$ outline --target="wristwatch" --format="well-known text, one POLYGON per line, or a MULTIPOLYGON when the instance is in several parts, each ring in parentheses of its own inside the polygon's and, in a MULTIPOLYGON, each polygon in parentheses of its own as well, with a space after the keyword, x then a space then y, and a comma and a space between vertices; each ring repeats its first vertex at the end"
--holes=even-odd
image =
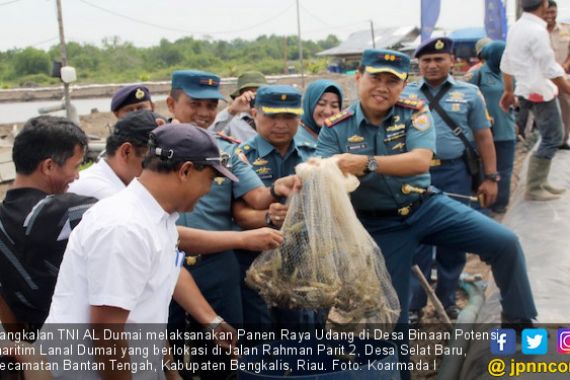
POLYGON ((494 172, 494 173, 485 174, 484 177, 487 181, 488 180, 495 182, 499 182, 501 179, 500 175, 498 172, 494 172))
POLYGON ((371 155, 367 157, 367 166, 364 172, 366 174, 368 174, 372 172, 376 172, 376 171, 378 168, 378 164, 374 156, 372 155, 371 155))

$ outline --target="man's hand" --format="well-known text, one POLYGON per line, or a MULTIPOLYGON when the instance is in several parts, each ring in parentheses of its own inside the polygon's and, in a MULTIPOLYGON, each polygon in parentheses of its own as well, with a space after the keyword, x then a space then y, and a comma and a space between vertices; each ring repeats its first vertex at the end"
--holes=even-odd
POLYGON ((357 176, 363 176, 368 164, 368 160, 367 156, 362 155, 358 155, 347 153, 342 154, 333 156, 337 161, 337 165, 344 174, 351 174, 357 176))
POLYGON ((223 349, 227 350, 231 350, 231 355, 234 359, 236 357, 235 352, 235 348, 237 344, 237 331, 230 325, 227 322, 223 321, 213 331, 214 335, 214 339, 215 343, 223 349))
POLYGON ((487 208, 494 204, 496 200, 498 191, 498 186, 497 182, 489 180, 484 180, 478 188, 477 195, 484 194, 484 202, 483 207, 487 208))
POLYGON ((228 107, 228 111, 231 115, 235 116, 237 114, 241 112, 250 112, 251 108, 251 102, 255 97, 255 93, 252 91, 245 91, 244 93, 235 98, 231 105, 228 107))
POLYGON ((302 185, 301 180, 298 176, 294 175, 289 175, 291 176, 283 177, 275 181, 273 185, 276 194, 281 197, 286 197, 290 196, 294 192, 300 190, 302 185))
POLYGON ((268 212, 272 222, 275 226, 280 227, 281 227, 287 214, 288 208, 288 207, 289 206, 278 203, 272 203, 269 208, 268 212))
POLYGON ((283 242, 283 238, 282 233, 274 229, 268 227, 264 227, 251 230, 241 232, 243 240, 243 249, 247 250, 260 252, 265 250, 274 249, 280 246, 283 242))
POLYGON ((504 112, 509 112, 509 108, 512 106, 514 107, 516 104, 516 98, 513 92, 508 92, 504 91, 499 103, 501 108, 504 112))

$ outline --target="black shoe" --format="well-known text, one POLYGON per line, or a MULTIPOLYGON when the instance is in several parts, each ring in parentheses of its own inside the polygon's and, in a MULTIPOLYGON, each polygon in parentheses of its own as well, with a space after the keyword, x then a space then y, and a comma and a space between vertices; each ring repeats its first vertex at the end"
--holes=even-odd
POLYGON ((409 313, 409 323, 410 327, 415 327, 419 325, 423 315, 423 311, 421 310, 410 310, 409 313))
POLYGON ((448 317, 452 320, 456 320, 459 314, 460 310, 456 305, 452 305, 445 309, 445 311, 448 317))
POLYGON ((512 319, 508 318, 501 314, 501 322, 502 320, 501 327, 506 328, 514 329, 518 337, 522 334, 522 329, 533 328, 535 324, 532 319, 522 318, 512 319))
POLYGON ((558 148, 558 149, 563 150, 570 150, 570 145, 567 143, 565 143, 561 145, 558 148))

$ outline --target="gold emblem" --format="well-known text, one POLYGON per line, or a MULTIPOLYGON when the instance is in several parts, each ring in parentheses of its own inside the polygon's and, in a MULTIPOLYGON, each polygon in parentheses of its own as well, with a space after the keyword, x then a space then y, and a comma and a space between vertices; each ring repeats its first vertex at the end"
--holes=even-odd
POLYGON ((282 94, 281 96, 281 100, 284 101, 287 99, 287 95, 286 94, 282 94))
POLYGON ((208 85, 212 86, 213 84, 213 79, 209 78, 211 79, 208 79, 208 85))
POLYGON ((225 177, 215 177, 214 180, 216 183, 216 184, 221 186, 225 181, 225 177))
POLYGON ((271 169, 267 167, 262 167, 255 170, 257 174, 262 175, 269 174, 271 171, 271 169))
POLYGON ((243 149, 246 150, 250 150, 251 148, 251 146, 247 145, 245 145, 243 149))
POLYGON ((254 166, 262 166, 268 164, 268 161, 261 158, 257 158, 253 163, 254 166))
POLYGON ((394 118, 394 122, 398 122, 400 121, 400 117, 399 115, 395 115, 394 118))
POLYGON ((445 47, 445 43, 441 40, 438 40, 435 44, 435 46, 434 46, 436 50, 441 50, 445 47))
POLYGON ((405 129, 405 125, 403 124, 397 124, 386 128, 387 133, 388 132, 391 132, 400 130, 405 129))
POLYGON ((135 93, 135 98, 139 100, 143 99, 145 95, 144 91, 142 89, 138 88, 135 93))
POLYGON ((353 135, 347 139, 348 142, 353 143, 359 143, 364 141, 364 137, 356 135, 353 135))
POLYGON ((428 130, 431 126, 431 122, 429 117, 426 113, 422 113, 422 114, 412 118, 412 124, 417 130, 424 131, 428 130))
POLYGON ((399 209, 398 210, 398 214, 402 216, 407 216, 410 212, 411 207, 410 206, 406 206, 399 209))
POLYGON ((454 103, 453 105, 452 103, 452 111, 457 112, 459 112, 461 107, 459 106, 462 106, 458 103, 454 103))

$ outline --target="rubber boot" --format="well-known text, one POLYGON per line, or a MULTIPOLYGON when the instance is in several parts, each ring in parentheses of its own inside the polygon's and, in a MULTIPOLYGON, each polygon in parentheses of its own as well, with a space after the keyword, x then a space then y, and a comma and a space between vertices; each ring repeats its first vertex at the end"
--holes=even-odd
POLYGON ((552 194, 544 189, 543 185, 546 181, 548 175, 548 171, 550 167, 550 160, 539 158, 540 157, 531 156, 528 167, 527 176, 527 185, 525 197, 526 200, 537 201, 547 201, 559 199, 559 195, 552 194))
POLYGON ((555 187, 548 183, 548 173, 550 172, 551 162, 553 161, 547 159, 537 158, 539 160, 545 161, 544 166, 545 164, 545 172, 547 173, 545 177, 544 181, 542 185, 543 189, 553 194, 558 195, 563 194, 566 190, 567 189, 555 187))

